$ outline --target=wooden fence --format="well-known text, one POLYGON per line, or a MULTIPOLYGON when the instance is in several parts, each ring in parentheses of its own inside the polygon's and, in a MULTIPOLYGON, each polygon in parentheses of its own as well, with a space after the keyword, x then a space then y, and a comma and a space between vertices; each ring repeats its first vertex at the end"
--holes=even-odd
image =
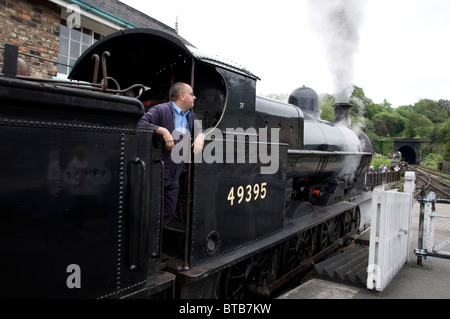
POLYGON ((376 173, 367 173, 365 179, 365 185, 369 190, 373 190, 376 187, 395 182, 399 182, 401 177, 401 171, 396 172, 376 173))

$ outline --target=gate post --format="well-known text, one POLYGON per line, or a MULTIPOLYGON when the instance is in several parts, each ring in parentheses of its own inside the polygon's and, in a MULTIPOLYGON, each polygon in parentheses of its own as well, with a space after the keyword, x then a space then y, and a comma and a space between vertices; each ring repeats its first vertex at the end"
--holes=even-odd
MULTIPOLYGON (((423 240, 424 228, 425 208, 425 191, 424 187, 421 191, 420 199, 419 197, 420 207, 419 223, 418 238, 418 249, 422 254, 423 252, 423 240)), ((418 255, 417 258, 417 265, 422 266, 422 255, 418 255)))
MULTIPOLYGON (((415 172, 410 171, 406 171, 408 172, 405 172, 405 181, 403 190, 405 193, 409 193, 411 195, 410 210, 408 226, 408 230, 409 234, 412 234, 412 223, 413 207, 415 199, 414 198, 413 194, 415 191, 415 178, 416 180, 415 172)), ((411 244, 409 239, 408 242, 408 251, 409 252, 411 247, 410 246, 411 244)), ((411 262, 410 261, 410 258, 409 253, 408 254, 407 259, 407 263, 411 262)))

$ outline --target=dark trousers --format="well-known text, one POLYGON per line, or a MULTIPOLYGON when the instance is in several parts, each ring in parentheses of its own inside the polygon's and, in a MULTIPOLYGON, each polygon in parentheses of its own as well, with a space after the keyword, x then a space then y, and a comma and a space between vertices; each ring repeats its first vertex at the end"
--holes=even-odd
POLYGON ((170 164, 165 166, 164 189, 164 208, 163 227, 165 227, 175 215, 176 211, 178 197, 179 187, 179 179, 183 168, 183 164, 176 164, 170 161, 170 164))

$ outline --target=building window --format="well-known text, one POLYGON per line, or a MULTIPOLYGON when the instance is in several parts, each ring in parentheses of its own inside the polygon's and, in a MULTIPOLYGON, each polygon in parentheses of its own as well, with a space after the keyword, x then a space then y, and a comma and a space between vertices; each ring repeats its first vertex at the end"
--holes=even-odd
POLYGON ((59 45, 58 68, 58 77, 62 78, 66 78, 72 69, 76 61, 86 49, 102 37, 99 33, 85 27, 77 28, 68 28, 66 20, 62 19, 60 27, 60 41, 59 45))

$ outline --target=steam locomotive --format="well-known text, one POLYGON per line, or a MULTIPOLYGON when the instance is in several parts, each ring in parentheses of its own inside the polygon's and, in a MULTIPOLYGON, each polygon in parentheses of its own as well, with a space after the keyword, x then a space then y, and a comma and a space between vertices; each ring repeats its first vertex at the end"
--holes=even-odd
POLYGON ((348 104, 336 104, 336 124, 320 120, 318 96, 312 89, 303 87, 293 91, 287 104, 255 95, 257 76, 237 65, 203 53, 178 37, 151 29, 133 29, 115 33, 96 42, 77 61, 70 76, 71 82, 35 79, 15 74, 18 54, 6 54, 4 74, 0 78, 0 248, 0 297, 5 298, 228 298, 269 297, 285 282, 296 276, 340 246, 360 227, 360 205, 370 198, 363 186, 365 172, 371 160, 372 148, 366 135, 350 127, 348 120, 348 104), (177 215, 166 227, 162 227, 164 164, 162 157, 163 140, 149 129, 137 125, 147 108, 167 100, 170 85, 179 81, 190 83, 197 98, 194 110, 207 132, 204 151, 209 157, 193 158, 186 173, 181 175, 177 215))

